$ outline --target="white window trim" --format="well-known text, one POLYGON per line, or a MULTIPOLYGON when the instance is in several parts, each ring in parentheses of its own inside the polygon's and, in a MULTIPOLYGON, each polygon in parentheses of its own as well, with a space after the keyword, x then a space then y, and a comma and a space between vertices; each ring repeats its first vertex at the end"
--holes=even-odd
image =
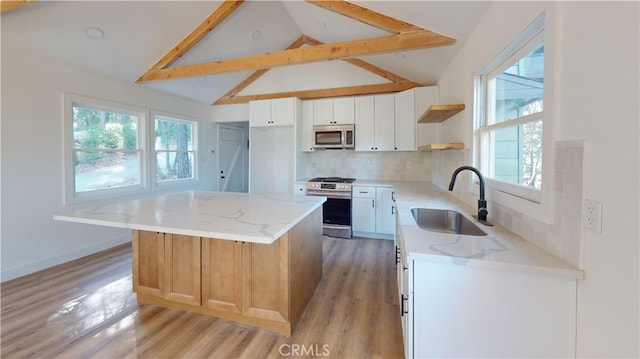
POLYGON ((198 141, 199 133, 198 124, 199 122, 195 119, 187 116, 157 111, 151 111, 151 115, 149 136, 150 150, 149 150, 151 158, 151 181, 154 189, 176 189, 184 187, 191 187, 199 181, 199 168, 198 159, 199 155, 198 150, 198 141), (169 121, 187 123, 193 125, 192 141, 193 153, 194 173, 194 177, 190 179, 183 179, 159 182, 157 180, 157 174, 156 170, 157 160, 155 145, 155 121, 157 117, 163 118, 169 121))
POLYGON ((67 93, 63 93, 63 125, 64 133, 63 138, 64 152, 64 157, 63 161, 64 167, 64 187, 63 191, 65 204, 72 204, 98 200, 109 198, 115 195, 127 195, 142 194, 149 191, 148 180, 148 161, 146 153, 146 130, 147 126, 148 110, 143 108, 67 93), (74 103, 84 104, 88 107, 92 107, 97 109, 127 113, 138 116, 139 120, 138 133, 138 144, 141 159, 140 166, 140 184, 129 186, 104 189, 85 192, 75 192, 75 166, 73 162, 73 140, 74 138, 72 120, 72 109, 74 103))
MULTIPOLYGON (((549 33, 545 27, 545 13, 538 17, 487 65, 478 72, 475 81, 474 100, 475 104, 474 123, 474 161, 481 171, 488 168, 488 159, 481 156, 481 136, 487 134, 490 129, 496 129, 502 127, 503 122, 486 126, 483 131, 478 129, 485 124, 485 113, 486 101, 484 91, 479 91, 482 87, 484 81, 489 74, 502 70, 510 65, 507 60, 519 54, 523 56, 539 44, 538 36, 545 44, 544 75, 545 80, 544 103, 544 111, 521 118, 518 122, 529 123, 532 117, 543 117, 543 139, 542 188, 538 190, 515 184, 499 181, 492 178, 485 178, 487 198, 501 205, 546 223, 551 223, 553 206, 553 179, 554 160, 552 115, 553 111, 553 48, 545 35, 549 33)), ((478 186, 472 179, 469 187, 474 193, 478 193, 478 186)), ((503 126, 513 126, 516 122, 509 122, 503 126)))

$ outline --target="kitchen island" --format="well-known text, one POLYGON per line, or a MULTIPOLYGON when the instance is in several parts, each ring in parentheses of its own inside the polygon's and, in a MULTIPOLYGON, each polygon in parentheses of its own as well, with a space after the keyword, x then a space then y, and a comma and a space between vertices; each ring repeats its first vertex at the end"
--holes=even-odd
POLYGON ((151 304, 185 310, 222 318, 270 330, 285 335, 290 335, 300 319, 322 276, 322 205, 326 198, 320 197, 256 195, 243 193, 185 191, 56 214, 53 219, 81 223, 133 229, 133 286, 139 304, 151 304))

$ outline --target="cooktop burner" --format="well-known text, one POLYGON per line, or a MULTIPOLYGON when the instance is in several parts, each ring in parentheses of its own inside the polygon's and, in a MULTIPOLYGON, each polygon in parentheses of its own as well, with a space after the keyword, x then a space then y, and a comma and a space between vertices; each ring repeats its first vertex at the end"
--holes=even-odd
POLYGON ((308 181, 311 182, 315 182, 334 183, 350 183, 355 182, 356 179, 354 178, 331 177, 330 177, 317 177, 310 180, 308 181))

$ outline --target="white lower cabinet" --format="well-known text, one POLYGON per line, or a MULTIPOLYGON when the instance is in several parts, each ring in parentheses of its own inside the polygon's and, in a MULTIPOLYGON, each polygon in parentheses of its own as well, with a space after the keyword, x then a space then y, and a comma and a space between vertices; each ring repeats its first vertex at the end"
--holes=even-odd
POLYGON ((394 239, 396 220, 393 187, 387 186, 352 186, 352 228, 354 235, 365 237, 389 239, 394 239))
POLYGON ((523 272, 501 270, 467 265, 468 260, 461 258, 458 262, 432 261, 413 259, 410 253, 406 255, 402 235, 398 232, 397 253, 398 289, 402 320, 405 354, 407 358, 450 357, 493 357, 508 358, 531 357, 575 357, 576 301, 576 279, 523 272))

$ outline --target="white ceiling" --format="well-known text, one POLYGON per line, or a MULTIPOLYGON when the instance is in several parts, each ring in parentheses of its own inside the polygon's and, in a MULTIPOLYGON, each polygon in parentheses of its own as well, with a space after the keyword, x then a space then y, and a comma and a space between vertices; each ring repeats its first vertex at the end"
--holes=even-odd
MULTIPOLYGON (((221 1, 39 1, 30 5, 3 13, 0 19, 2 44, 9 44, 47 58, 133 83, 163 56, 191 32, 220 5, 221 1), (90 39, 83 33, 89 25, 101 28, 105 34, 103 39, 90 39)), ((303 34, 325 43, 386 35, 383 31, 302 1, 247 1, 172 66, 199 63, 283 50, 303 34)), ((460 48, 488 6, 488 2, 472 1, 353 1, 353 3, 432 31, 457 39, 455 45, 419 50, 404 51, 400 54, 388 54, 365 56, 361 59, 388 71, 425 85, 435 84, 442 72, 460 48)), ((382 83, 389 81, 340 60, 320 63, 274 68, 240 93, 242 95, 382 83)), ((206 103, 212 103, 233 88, 254 71, 243 71, 200 77, 150 82, 137 85, 151 88, 206 103)))

